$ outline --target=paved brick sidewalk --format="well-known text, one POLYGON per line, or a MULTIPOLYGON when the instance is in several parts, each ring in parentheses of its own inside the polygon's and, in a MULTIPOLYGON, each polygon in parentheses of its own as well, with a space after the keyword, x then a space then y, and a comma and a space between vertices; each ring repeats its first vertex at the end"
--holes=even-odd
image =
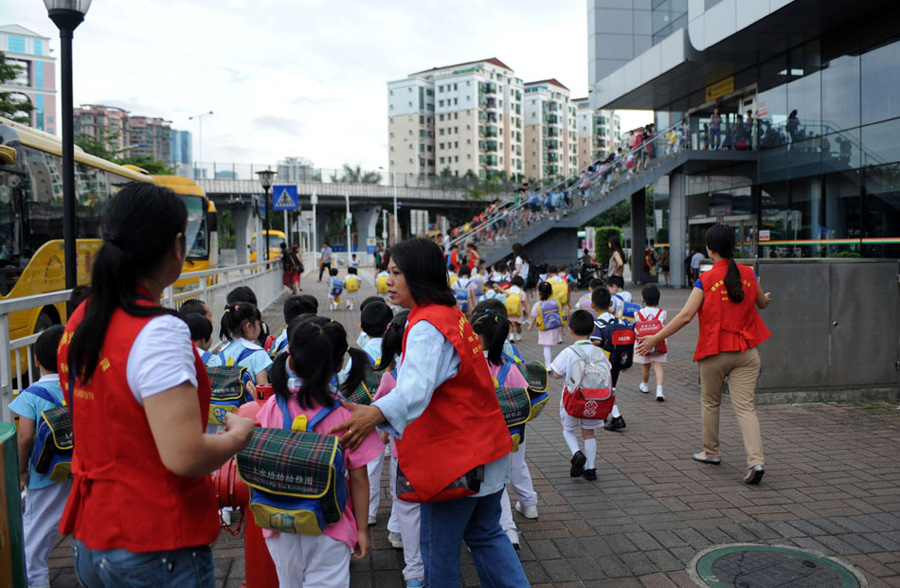
MULTIPOLYGON (((900 586, 900 413, 890 404, 800 405, 763 406, 758 409, 766 454, 766 475, 760 487, 748 487, 739 482, 745 471, 745 460, 739 431, 727 397, 723 402, 720 425, 723 463, 717 467, 694 463, 689 456, 700 448, 699 372, 691 360, 696 339, 696 321, 669 341, 665 404, 637 391, 640 375, 639 365, 622 374, 616 395, 628 428, 618 433, 598 432, 598 481, 568 478, 568 452, 562 439, 556 407, 562 383, 553 383, 551 405, 528 429, 528 458, 539 499, 540 518, 533 522, 515 514, 523 540, 519 555, 533 586, 693 586, 685 568, 701 549, 718 544, 744 542, 794 546, 840 557, 860 568, 872 586, 900 586)), ((368 559, 352 563, 352 587, 402 587, 402 552, 389 547, 385 526, 391 506, 385 483, 378 522, 372 529, 374 549, 368 559)), ((240 586, 243 576, 242 542, 223 533, 214 549, 217 573, 223 587, 240 586)), ((343 322, 352 342, 358 334, 358 311, 328 312, 324 286, 310 272, 304 279, 305 290, 319 296, 321 313, 343 322)), ((68 540, 55 550, 53 586, 74 586, 68 540)), ((688 291, 662 289, 662 305, 672 317, 686 300, 688 291)), ((466 587, 479 584, 469 555, 463 549, 463 576, 466 587)), ((520 346, 527 358, 541 358, 534 331, 520 346)), ((273 330, 282 327, 280 304, 264 313, 273 330)), ((358 301, 374 292, 370 279, 365 279, 358 301)), ((638 300, 639 288, 629 288, 638 300)))

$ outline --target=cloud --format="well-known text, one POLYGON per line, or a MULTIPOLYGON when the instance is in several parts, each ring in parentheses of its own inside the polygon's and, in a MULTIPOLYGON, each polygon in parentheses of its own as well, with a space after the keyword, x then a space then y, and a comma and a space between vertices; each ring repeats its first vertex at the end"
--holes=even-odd
POLYGON ((292 135, 300 134, 304 126, 298 121, 284 117, 269 115, 265 115, 253 119, 252 123, 256 126, 262 129, 270 129, 292 135))

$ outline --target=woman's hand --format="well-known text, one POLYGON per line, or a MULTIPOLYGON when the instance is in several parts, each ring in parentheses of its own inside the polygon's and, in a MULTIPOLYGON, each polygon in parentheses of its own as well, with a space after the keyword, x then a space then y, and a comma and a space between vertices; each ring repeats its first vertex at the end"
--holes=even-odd
POLYGON ((240 448, 242 449, 247 446, 252 438, 255 426, 254 420, 239 416, 234 413, 227 413, 225 419, 225 432, 235 435, 240 443, 240 448))
POLYGON ((373 431, 377 425, 385 421, 383 413, 375 406, 370 406, 352 403, 342 399, 341 403, 343 407, 351 411, 352 415, 349 419, 329 430, 329 435, 343 431, 347 431, 338 439, 342 446, 352 450, 357 449, 367 435, 373 431))
POLYGON ((649 355, 659 342, 661 339, 657 334, 639 338, 638 339, 635 348, 635 352, 641 355, 649 355))

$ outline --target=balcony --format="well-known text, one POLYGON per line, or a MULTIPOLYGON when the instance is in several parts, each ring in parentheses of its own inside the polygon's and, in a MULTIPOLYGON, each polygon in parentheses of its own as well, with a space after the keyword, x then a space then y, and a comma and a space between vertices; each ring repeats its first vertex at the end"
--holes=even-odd
POLYGON ((484 92, 487 95, 496 94, 497 88, 496 89, 496 84, 490 83, 485 83, 483 88, 484 92))
POLYGON ((494 155, 490 155, 485 158, 485 164, 488 166, 496 166, 499 164, 499 160, 498 156, 494 155))
POLYGON ((559 155, 556 153, 551 152, 547 154, 547 161, 552 162, 557 162, 561 159, 559 155))
POLYGON ((554 150, 559 149, 561 144, 560 141, 554 140, 549 140, 545 142, 545 147, 548 149, 554 150))
POLYGON ((547 120, 548 124, 555 125, 559 125, 561 122, 561 117, 557 115, 548 115, 547 120))
POLYGON ((497 101, 495 98, 487 97, 489 98, 485 98, 484 103, 485 101, 485 107, 489 109, 496 109, 497 107, 497 101))
POLYGON ((557 128, 553 127, 549 127, 548 129, 547 127, 547 136, 550 137, 557 137, 561 136, 561 131, 557 128))
POLYGON ((494 153, 498 151, 498 145, 499 145, 497 141, 486 141, 485 144, 485 148, 484 150, 488 153, 494 153))
POLYGON ((498 137, 498 127, 494 125, 489 125, 485 128, 484 137, 498 137))

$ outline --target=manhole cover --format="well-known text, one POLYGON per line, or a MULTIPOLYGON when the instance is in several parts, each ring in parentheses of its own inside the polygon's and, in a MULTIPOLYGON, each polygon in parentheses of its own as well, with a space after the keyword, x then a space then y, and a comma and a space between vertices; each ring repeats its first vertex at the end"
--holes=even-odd
POLYGON ((707 549, 696 556, 692 562, 689 571, 697 585, 715 588, 864 588, 868 586, 864 576, 849 564, 816 553, 789 547, 748 544, 735 544, 707 549))

